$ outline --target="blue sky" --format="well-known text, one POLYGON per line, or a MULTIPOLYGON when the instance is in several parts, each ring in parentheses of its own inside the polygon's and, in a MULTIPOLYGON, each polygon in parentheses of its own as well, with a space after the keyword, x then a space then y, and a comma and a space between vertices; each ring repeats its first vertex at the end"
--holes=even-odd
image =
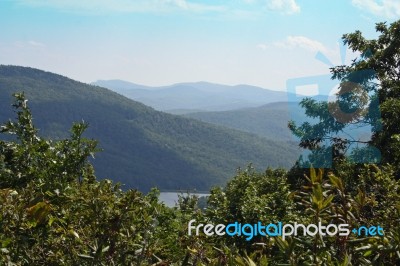
MULTIPOLYGON (((287 79, 329 73, 329 65, 315 59, 316 52, 322 52, 334 65, 341 64, 339 41, 342 34, 360 30, 369 38, 377 37, 374 29, 375 23, 385 21, 389 23, 400 17, 400 0, 340 0, 336 1, 288 0, 234 0, 228 1, 214 0, 16 0, 0 0, 0 64, 23 65, 58 73, 83 82, 90 82, 100 79, 121 79, 145 85, 167 85, 180 82, 206 81, 225 84, 248 84, 284 91, 287 79)), ((348 52, 346 62, 357 56, 348 52)))

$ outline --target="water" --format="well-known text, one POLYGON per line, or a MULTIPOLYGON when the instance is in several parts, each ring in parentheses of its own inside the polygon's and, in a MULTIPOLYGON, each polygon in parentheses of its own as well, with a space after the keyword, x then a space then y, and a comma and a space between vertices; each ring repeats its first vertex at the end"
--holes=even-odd
POLYGON ((177 204, 178 200, 178 195, 187 196, 188 194, 193 195, 199 196, 200 197, 204 196, 208 196, 211 194, 203 193, 196 193, 178 192, 160 192, 159 201, 164 203, 165 205, 169 207, 173 207, 177 204))

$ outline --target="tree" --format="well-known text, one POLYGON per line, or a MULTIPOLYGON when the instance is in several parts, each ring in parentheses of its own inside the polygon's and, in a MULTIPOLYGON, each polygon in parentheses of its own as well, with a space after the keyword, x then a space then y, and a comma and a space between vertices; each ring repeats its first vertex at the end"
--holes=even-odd
POLYGON ((88 139, 81 137, 88 125, 84 123, 76 123, 72 126, 71 133, 71 138, 56 142, 42 138, 37 135, 38 131, 34 125, 31 113, 23 93, 14 93, 15 101, 13 105, 17 113, 17 121, 9 121, 0 127, 0 133, 8 134, 17 137, 12 141, 0 141, 0 188, 14 187, 12 188, 24 187, 31 181, 42 181, 49 185, 53 185, 67 183, 74 180, 80 180, 85 177, 89 178, 93 178, 92 167, 88 160, 88 156, 93 156, 96 151, 97 141, 88 139))
POLYGON ((331 68, 332 78, 341 81, 335 102, 321 102, 308 98, 304 99, 301 103, 308 116, 320 120, 316 124, 304 123, 298 127, 293 121, 289 122, 289 127, 296 136, 301 137, 300 146, 313 151, 310 157, 312 161, 331 159, 335 162, 343 160, 347 151, 351 151, 349 158, 355 162, 373 162, 390 163, 397 166, 396 174, 400 175, 400 115, 400 56, 400 20, 387 26, 386 23, 376 23, 376 31, 380 33, 378 39, 366 40, 360 31, 343 35, 342 39, 352 51, 360 53, 359 57, 349 65, 343 65, 331 68), (351 138, 340 133, 348 126, 356 127, 369 126, 373 134, 370 140, 363 140, 351 138), (358 148, 349 148, 353 144, 357 144, 358 148))

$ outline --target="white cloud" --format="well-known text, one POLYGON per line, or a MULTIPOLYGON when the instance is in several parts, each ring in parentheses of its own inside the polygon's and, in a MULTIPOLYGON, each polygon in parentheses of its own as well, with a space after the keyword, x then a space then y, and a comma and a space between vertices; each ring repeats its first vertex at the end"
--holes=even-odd
POLYGON ((372 0, 352 0, 352 4, 358 8, 364 10, 365 10, 377 16, 378 16, 391 19, 400 17, 400 1, 396 0, 384 0, 380 1, 372 0))
POLYGON ((272 43, 271 45, 278 48, 288 49, 292 50, 297 49, 301 49, 305 50, 315 54, 315 59, 321 62, 326 65, 331 66, 345 64, 350 64, 352 60, 358 57, 360 53, 354 52, 347 47, 343 47, 343 43, 338 42, 331 46, 326 46, 320 42, 316 40, 311 39, 304 36, 287 36, 285 40, 272 43), (345 49, 343 54, 343 49, 345 49))
POLYGON ((29 43, 28 44, 34 47, 45 47, 45 45, 43 43, 31 40, 27 42, 29 43))
POLYGON ((29 41, 16 41, 14 42, 14 46, 18 48, 31 48, 29 49, 36 48, 44 48, 45 46, 46 45, 42 43, 37 41, 31 40, 29 41))
POLYGON ((264 44, 258 44, 257 47, 258 48, 262 50, 266 50, 268 47, 268 45, 264 44))
POLYGON ((56 9, 66 12, 100 15, 118 12, 121 13, 161 13, 176 12, 207 13, 216 13, 224 17, 244 19, 253 19, 258 17, 263 14, 262 10, 268 9, 277 12, 288 15, 300 12, 300 8, 296 1, 298 0, 242 0, 243 6, 236 5, 234 1, 227 1, 223 4, 210 2, 206 3, 200 1, 188 0, 12 0, 16 3, 27 6, 36 7, 42 7, 56 9))
POLYGON ((275 42, 274 44, 275 46, 280 47, 291 49, 296 48, 300 48, 313 52, 317 52, 319 51, 325 54, 328 50, 323 44, 315 40, 313 40, 303 36, 287 36, 286 40, 279 42, 275 42))
POLYGON ((98 13, 121 12, 129 13, 138 12, 167 12, 175 10, 181 10, 195 12, 208 12, 212 11, 219 12, 226 10, 223 6, 211 5, 195 3, 185 0, 110 0, 95 0, 97 1, 89 0, 17 0, 19 4, 27 5, 37 7, 46 7, 60 9, 64 11, 81 12, 98 13))
POLYGON ((268 0, 267 2, 267 6, 270 10, 277 11, 282 12, 280 13, 288 14, 288 15, 300 12, 300 7, 296 2, 296 0, 268 0))

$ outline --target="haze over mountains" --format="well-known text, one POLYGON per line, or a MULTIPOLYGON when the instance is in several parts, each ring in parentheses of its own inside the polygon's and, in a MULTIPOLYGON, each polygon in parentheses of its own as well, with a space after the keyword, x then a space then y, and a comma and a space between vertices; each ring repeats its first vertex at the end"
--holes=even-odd
POLYGON ((246 85, 242 85, 230 86, 205 82, 185 83, 180 83, 168 86, 154 87, 140 85, 120 80, 100 80, 91 84, 104 87, 114 91, 131 99, 141 102, 158 110, 176 114, 180 114, 203 111, 224 111, 251 107, 255 107, 274 102, 288 102, 288 95, 286 92, 269 90, 254 86, 246 85))
POLYGON ((78 82, 59 75, 31 68, 12 66, 0 66, 0 123, 16 116, 11 109, 12 93, 24 91, 31 107, 35 124, 40 130, 40 134, 54 138, 65 138, 67 133, 73 122, 84 120, 90 124, 85 136, 99 140, 103 152, 97 154, 94 163, 98 178, 109 178, 120 181, 129 188, 137 188, 144 191, 156 186, 162 189, 189 189, 208 190, 211 186, 223 184, 234 174, 237 167, 245 167, 250 161, 259 169, 270 167, 290 167, 297 158, 298 151, 297 144, 263 138, 256 135, 183 117, 157 111, 138 102, 129 99, 107 89, 78 82))
MULTIPOLYGON (((93 83, 110 89, 129 98, 146 104, 156 109, 209 123, 259 135, 268 139, 285 142, 298 142, 291 132, 288 127, 288 121, 292 120, 298 125, 304 122, 316 122, 305 114, 305 110, 298 104, 304 97, 310 97, 318 101, 333 100, 335 96, 320 95, 308 96, 290 94, 286 92, 269 90, 254 86, 244 85, 230 86, 205 82, 185 83, 180 83, 169 86, 155 87, 140 85, 120 80, 100 80, 93 83)), ((368 138, 368 128, 349 128, 345 134, 357 137, 368 138)))
POLYGON ((185 114, 183 115, 186 117, 194 118, 199 120, 240 130, 245 132, 254 133, 260 136, 279 141, 297 141, 291 132, 288 127, 288 121, 292 120, 299 124, 310 120, 305 114, 304 109, 296 102, 277 102, 264 105, 258 107, 246 108, 234 110, 215 112, 196 112, 185 114))
MULTIPOLYGON (((309 117, 305 114, 305 110, 297 102, 277 102, 264 105, 259 107, 247 108, 235 110, 216 112, 200 112, 184 114, 184 116, 197 119, 201 121, 224 126, 246 132, 253 133, 265 138, 283 142, 294 142, 299 143, 300 140, 294 137, 288 126, 288 121, 292 120, 298 125, 307 122, 313 124, 319 121, 309 117)), ((344 137, 350 137, 357 140, 368 141, 371 137, 371 127, 367 125, 362 126, 358 125, 348 125, 337 135, 344 137)), ((358 145, 350 145, 349 152, 358 145)))

